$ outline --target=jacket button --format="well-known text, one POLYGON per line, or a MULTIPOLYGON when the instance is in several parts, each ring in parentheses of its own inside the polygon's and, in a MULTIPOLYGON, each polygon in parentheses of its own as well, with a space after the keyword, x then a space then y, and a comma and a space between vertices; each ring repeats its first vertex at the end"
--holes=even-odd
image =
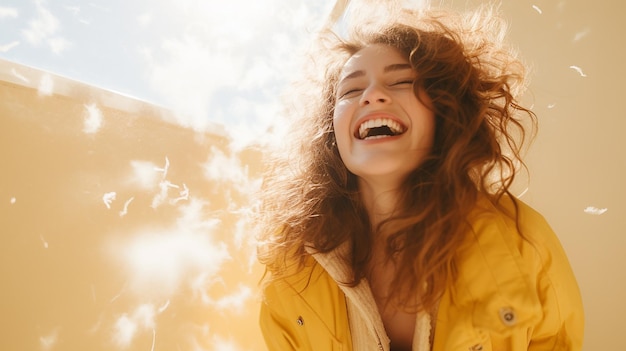
POLYGON ((482 344, 477 344, 469 348, 469 351, 482 351, 483 349, 483 348, 482 344))
POLYGON ((299 316, 296 321, 299 326, 303 326, 304 325, 304 321, 302 317, 300 316, 299 316))
POLYGON ((499 312, 500 318, 503 324, 507 325, 508 326, 514 326, 517 322, 517 317, 515 312, 512 308, 508 307, 504 307, 499 310, 499 312))

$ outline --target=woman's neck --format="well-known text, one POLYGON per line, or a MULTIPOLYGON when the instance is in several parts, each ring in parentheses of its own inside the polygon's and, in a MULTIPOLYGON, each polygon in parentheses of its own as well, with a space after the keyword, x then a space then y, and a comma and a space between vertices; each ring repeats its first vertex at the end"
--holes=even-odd
POLYGON ((380 223, 392 216, 397 207, 399 197, 398 192, 399 186, 389 186, 389 184, 382 184, 370 181, 367 181, 360 178, 359 181, 359 185, 360 195, 371 222, 372 228, 376 229, 380 223))

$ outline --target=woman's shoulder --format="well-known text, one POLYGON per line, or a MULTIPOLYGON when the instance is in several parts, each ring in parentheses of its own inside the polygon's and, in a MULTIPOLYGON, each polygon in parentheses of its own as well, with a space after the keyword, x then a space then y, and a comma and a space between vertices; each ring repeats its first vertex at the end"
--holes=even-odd
POLYGON ((266 297, 272 295, 283 296, 286 294, 293 294, 300 295, 324 276, 326 272, 323 269, 310 254, 305 253, 300 257, 291 257, 285 261, 278 267, 274 267, 273 271, 267 271, 263 286, 263 293, 266 297))
POLYGON ((496 275, 500 275, 505 279, 513 271, 517 272, 531 280, 531 286, 541 280, 567 280, 567 285, 572 287, 576 285, 567 256, 558 237, 543 215, 521 200, 503 196, 496 205, 487 199, 481 199, 469 218, 470 230, 459 253, 459 260, 472 263, 481 262, 484 268, 492 271, 496 275), (511 263, 508 267, 505 262, 511 263))
POLYGON ((469 223, 476 235, 485 234, 498 234, 502 236, 504 240, 511 240, 517 242, 525 241, 530 244, 537 246, 547 245, 552 246, 557 244, 560 245, 558 238, 550 225, 543 215, 522 200, 505 195, 503 196, 495 203, 485 197, 481 197, 469 217, 469 223))
POLYGON ((456 262, 458 270, 458 277, 454 289, 456 302, 462 305, 472 306, 477 312, 478 323, 490 330, 504 333, 507 328, 497 317, 504 310, 514 311, 517 326, 530 327, 539 323, 550 333, 557 332, 561 325, 572 316, 582 316, 580 292, 566 255, 557 236, 541 214, 522 201, 503 197, 497 205, 486 199, 480 201, 469 217, 470 229, 464 243, 457 252, 456 262))

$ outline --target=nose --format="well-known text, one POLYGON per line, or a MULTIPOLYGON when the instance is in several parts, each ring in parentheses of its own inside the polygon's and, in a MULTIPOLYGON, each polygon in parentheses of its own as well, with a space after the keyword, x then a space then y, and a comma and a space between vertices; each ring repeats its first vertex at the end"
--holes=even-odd
POLYGON ((390 96, 384 87, 377 83, 373 83, 364 90, 361 96, 360 103, 361 107, 362 106, 379 103, 383 104, 391 102, 391 98, 390 96))

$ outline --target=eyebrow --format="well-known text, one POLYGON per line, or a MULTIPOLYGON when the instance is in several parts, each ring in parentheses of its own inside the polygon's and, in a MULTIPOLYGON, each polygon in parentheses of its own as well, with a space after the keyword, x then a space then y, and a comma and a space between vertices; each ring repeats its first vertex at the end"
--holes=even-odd
MULTIPOLYGON (((393 71, 404 70, 409 69, 413 69, 411 65, 409 64, 401 63, 403 64, 392 64, 385 67, 384 66, 383 72, 385 73, 393 71)), ((339 81, 340 83, 346 80, 347 79, 351 79, 363 76, 365 75, 365 71, 363 70, 358 70, 349 74, 344 77, 339 81)))

